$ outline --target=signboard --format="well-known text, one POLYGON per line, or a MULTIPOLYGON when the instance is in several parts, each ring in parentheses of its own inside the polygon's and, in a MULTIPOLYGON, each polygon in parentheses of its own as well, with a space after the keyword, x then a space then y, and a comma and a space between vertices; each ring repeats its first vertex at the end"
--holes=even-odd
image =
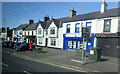
POLYGON ((85 27, 82 27, 82 37, 87 38, 91 37, 90 36, 90 29, 85 27))

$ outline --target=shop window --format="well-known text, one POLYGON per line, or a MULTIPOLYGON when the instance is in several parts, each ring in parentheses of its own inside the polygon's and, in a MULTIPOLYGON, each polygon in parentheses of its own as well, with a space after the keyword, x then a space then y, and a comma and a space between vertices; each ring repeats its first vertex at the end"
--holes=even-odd
POLYGON ((80 31, 80 23, 76 23, 78 24, 75 24, 75 33, 79 33, 80 31))
POLYGON ((87 22, 86 25, 87 29, 88 27, 91 34, 91 25, 92 23, 91 22, 87 22))
POLYGON ((69 41, 68 42, 68 48, 72 49, 76 49, 76 41, 71 41, 73 40, 69 41))
POLYGON ((42 29, 40 28, 38 28, 38 35, 42 34, 42 29))
POLYGON ((56 46, 56 39, 55 38, 51 38, 51 44, 52 46, 56 46))
POLYGON ((65 32, 70 33, 70 24, 67 24, 67 31, 65 32))
POLYGON ((42 44, 42 38, 39 38, 39 44, 42 44))
POLYGON ((55 34, 55 27, 51 27, 50 30, 50 34, 55 34))
POLYGON ((108 20, 104 20, 104 32, 110 32, 111 26, 111 19, 106 19, 108 20))

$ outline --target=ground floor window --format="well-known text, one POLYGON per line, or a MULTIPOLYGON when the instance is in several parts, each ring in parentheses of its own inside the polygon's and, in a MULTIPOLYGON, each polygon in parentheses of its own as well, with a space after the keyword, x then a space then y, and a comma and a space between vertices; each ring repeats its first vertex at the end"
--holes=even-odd
POLYGON ((56 46, 56 39, 55 38, 51 38, 51 44, 52 46, 56 46))
MULTIPOLYGON (((68 49, 83 49, 83 41, 81 40, 68 40, 68 49)), ((84 48, 86 49, 86 41, 85 44, 84 48)))
POLYGON ((76 41, 70 40, 68 42, 68 48, 71 49, 76 49, 76 41))
POLYGON ((42 44, 42 38, 37 39, 40 41, 37 43, 42 44))

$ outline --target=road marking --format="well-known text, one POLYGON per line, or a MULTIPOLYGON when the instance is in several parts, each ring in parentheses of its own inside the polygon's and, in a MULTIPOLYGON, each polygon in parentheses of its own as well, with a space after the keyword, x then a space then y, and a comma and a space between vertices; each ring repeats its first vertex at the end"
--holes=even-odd
POLYGON ((9 53, 8 51, 7 53, 9 53))
POLYGON ((8 65, 4 63, 0 63, 3 64, 1 65, 8 66, 8 65))
POLYGON ((75 62, 82 63, 82 61, 76 60, 72 59, 74 60, 69 60, 75 62))
POLYGON ((31 73, 27 71, 22 71, 28 74, 32 74, 31 73))

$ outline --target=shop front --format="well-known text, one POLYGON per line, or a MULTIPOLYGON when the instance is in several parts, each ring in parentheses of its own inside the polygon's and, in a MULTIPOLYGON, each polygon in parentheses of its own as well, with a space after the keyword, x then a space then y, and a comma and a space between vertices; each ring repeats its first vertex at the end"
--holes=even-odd
MULTIPOLYGON (((66 34, 63 34, 63 50, 68 50, 68 49, 72 50, 81 49, 83 48, 83 38, 81 37, 66 37, 66 34)), ((94 45, 94 34, 91 34, 91 37, 87 38, 85 38, 85 46, 84 47, 87 51, 85 52, 89 53, 89 47, 93 47, 94 45)))

